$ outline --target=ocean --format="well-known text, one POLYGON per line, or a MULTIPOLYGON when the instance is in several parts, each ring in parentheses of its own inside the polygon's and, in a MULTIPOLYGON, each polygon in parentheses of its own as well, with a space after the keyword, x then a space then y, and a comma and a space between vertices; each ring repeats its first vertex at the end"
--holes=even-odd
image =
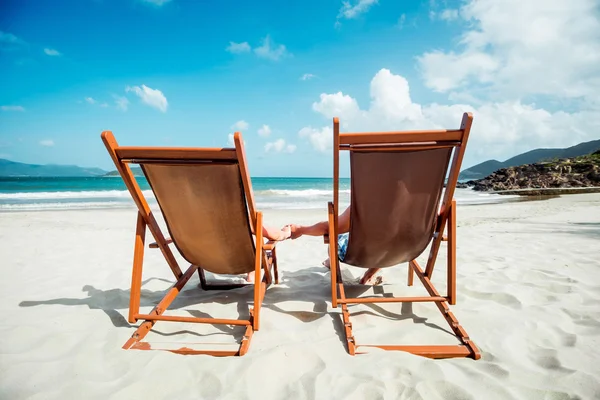
MULTIPOLYGON (((0 211, 83 209, 114 208, 135 208, 133 201, 120 177, 86 177, 74 178, 58 177, 54 178, 42 177, 0 177, 0 211)), ((258 209, 326 209, 327 202, 332 199, 332 178, 280 178, 254 177, 252 183, 258 209)), ((476 204, 500 202, 509 200, 513 197, 475 192, 469 189, 457 189, 455 196, 458 204, 476 204)), ((350 179, 340 179, 340 206, 343 207, 349 204, 350 192, 350 179)), ((145 178, 139 176, 138 183, 150 205, 156 205, 156 201, 145 178)))

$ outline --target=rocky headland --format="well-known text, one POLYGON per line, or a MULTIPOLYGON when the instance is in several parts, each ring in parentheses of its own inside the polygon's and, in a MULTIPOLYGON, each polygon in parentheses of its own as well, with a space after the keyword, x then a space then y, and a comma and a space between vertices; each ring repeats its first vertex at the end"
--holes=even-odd
POLYGON ((515 194, 530 195, 575 193, 590 192, 600 192, 600 149, 592 154, 571 158, 557 159, 536 163, 507 168, 503 168, 496 171, 484 178, 460 183, 457 187, 466 188, 471 188, 477 191, 490 192, 497 192, 503 194, 515 194))

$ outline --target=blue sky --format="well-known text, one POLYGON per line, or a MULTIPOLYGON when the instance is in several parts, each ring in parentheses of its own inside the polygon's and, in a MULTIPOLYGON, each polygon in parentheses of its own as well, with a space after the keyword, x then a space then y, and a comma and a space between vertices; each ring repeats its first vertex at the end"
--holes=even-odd
POLYGON ((464 111, 474 111, 475 123, 464 166, 492 158, 504 159, 530 148, 564 146, 599 137, 598 60, 588 54, 598 50, 598 3, 578 0, 579 8, 566 1, 541 2, 518 9, 512 1, 454 1, 329 0, 294 2, 200 2, 188 0, 144 0, 2 1, 0 14, 0 157, 27 163, 57 163, 114 169, 100 140, 102 130, 112 130, 121 145, 228 146, 228 135, 239 129, 244 135, 252 176, 331 176, 330 128, 332 115, 341 117, 343 128, 352 130, 456 128, 464 111), (575 31, 568 22, 576 19, 581 26, 575 31), (556 60, 556 51, 566 50, 564 59, 556 60), (555 61, 549 67, 544 58, 555 61))

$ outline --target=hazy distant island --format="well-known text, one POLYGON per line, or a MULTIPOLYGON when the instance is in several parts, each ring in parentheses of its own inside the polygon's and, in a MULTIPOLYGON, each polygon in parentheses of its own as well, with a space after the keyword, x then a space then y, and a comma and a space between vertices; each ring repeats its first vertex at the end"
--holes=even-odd
POLYGON ((104 176, 108 172, 99 168, 88 168, 71 165, 61 165, 49 164, 45 165, 31 164, 16 162, 5 159, 0 159, 0 177, 93 177, 104 176))

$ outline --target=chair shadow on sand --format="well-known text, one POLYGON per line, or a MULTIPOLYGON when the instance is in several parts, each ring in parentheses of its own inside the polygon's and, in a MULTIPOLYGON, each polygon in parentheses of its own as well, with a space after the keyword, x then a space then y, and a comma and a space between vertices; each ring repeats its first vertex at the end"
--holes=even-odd
MULTIPOLYGON (((305 323, 312 322, 326 316, 330 317, 339 340, 345 344, 344 326, 340 312, 328 312, 328 301, 330 301, 330 290, 327 270, 322 267, 310 267, 300 271, 292 272, 283 272, 280 285, 271 285, 268 289, 262 306, 278 313, 289 315, 305 323), (297 311, 284 310, 278 304, 291 301, 312 303, 312 311, 301 310, 297 311)), ((114 327, 136 329, 138 324, 130 324, 120 310, 127 310, 129 306, 130 289, 117 289, 100 290, 91 285, 85 285, 81 290, 88 293, 86 298, 61 298, 33 301, 25 300, 19 303, 19 307, 32 307, 45 305, 86 306, 93 310, 102 310, 109 318, 114 327)), ((238 289, 205 291, 200 288, 199 281, 197 287, 191 285, 179 294, 168 310, 184 310, 194 317, 205 318, 212 318, 211 315, 198 309, 204 304, 216 303, 221 305, 236 304, 239 319, 249 318, 248 303, 252 302, 252 285, 238 289), (196 309, 189 309, 192 305, 196 309)), ((374 311, 360 311, 352 314, 357 315, 366 314, 393 320, 409 320, 454 335, 450 331, 436 324, 427 322, 427 318, 418 317, 413 311, 411 303, 403 303, 399 314, 387 310, 375 304, 363 304, 374 311)), ((173 280, 152 277, 142 281, 140 307, 154 307, 162 298, 167 288, 155 291, 142 288, 152 281, 158 281, 173 285, 173 280)), ((217 329, 239 341, 244 336, 244 330, 239 327, 214 324, 217 329)), ((153 327, 152 332, 164 337, 188 334, 199 337, 207 337, 221 333, 201 334, 187 329, 174 332, 162 332, 153 327)), ((346 290, 355 297, 369 290, 370 286, 356 284, 347 286, 346 290)), ((374 286, 374 293, 388 298, 392 293, 385 293, 385 286, 374 286)), ((342 269, 347 282, 354 280, 347 269, 342 269)))

